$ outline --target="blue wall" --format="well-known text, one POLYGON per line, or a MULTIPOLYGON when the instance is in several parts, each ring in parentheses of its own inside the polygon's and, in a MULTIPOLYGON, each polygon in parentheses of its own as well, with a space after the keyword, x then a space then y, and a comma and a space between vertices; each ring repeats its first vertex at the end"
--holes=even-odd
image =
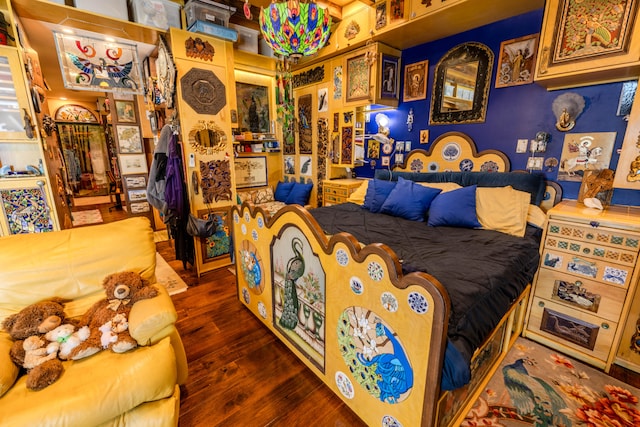
MULTIPOLYGON (((405 50, 402 54, 402 64, 409 64, 426 59, 430 62, 426 100, 400 103, 398 110, 384 111, 390 119, 390 136, 396 140, 412 140, 412 149, 420 148, 429 149, 432 141, 446 132, 457 131, 469 135, 476 143, 478 150, 497 149, 506 153, 510 160, 512 170, 525 170, 529 153, 515 153, 517 139, 534 139, 537 131, 547 131, 551 136, 546 153, 539 153, 535 156, 554 157, 560 160, 565 134, 555 128, 556 119, 550 106, 556 97, 566 92, 574 92, 584 96, 586 103, 584 111, 578 118, 571 133, 606 132, 616 132, 616 140, 610 165, 611 170, 616 167, 627 124, 621 116, 616 116, 622 83, 615 83, 553 91, 548 91, 536 83, 495 89, 497 63, 502 41, 520 37, 540 32, 542 22, 543 10, 538 10, 443 39, 405 50), (459 44, 472 41, 480 42, 488 46, 495 54, 485 122, 477 124, 429 125, 430 104, 436 64, 449 50, 459 44), (429 129, 429 144, 419 144, 420 129, 429 129), (406 123, 408 112, 411 107, 414 111, 413 131, 409 132, 406 123)), ((612 203, 630 205, 640 205, 640 191, 616 189, 612 203)), ((576 199, 580 186, 579 182, 559 181, 564 191, 563 198, 576 199)), ((373 169, 367 165, 354 169, 358 176, 373 177, 373 169)), ((377 132, 373 113, 365 131, 369 133, 377 132)), ((558 166, 550 172, 543 171, 548 179, 557 180, 558 166)))

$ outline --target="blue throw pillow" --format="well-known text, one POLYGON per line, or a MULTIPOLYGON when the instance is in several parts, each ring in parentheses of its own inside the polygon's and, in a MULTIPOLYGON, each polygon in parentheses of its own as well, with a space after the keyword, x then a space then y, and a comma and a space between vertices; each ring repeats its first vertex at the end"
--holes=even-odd
POLYGON ((294 183, 293 187, 288 196, 285 202, 287 204, 296 204, 304 206, 308 203, 313 184, 311 183, 308 184, 294 183))
POLYGON ((476 209, 476 186, 474 185, 439 194, 432 202, 428 214, 428 220, 427 224, 430 226, 448 226, 466 228, 480 228, 481 226, 477 218, 476 209))
POLYGON ((373 213, 379 212, 386 199, 396 185, 396 181, 386 181, 374 179, 369 182, 363 207, 373 213))
POLYGON ((274 200, 282 202, 286 202, 287 198, 294 186, 295 182, 278 182, 274 195, 274 200))
POLYGON ((415 221, 424 221, 426 212, 434 199, 442 191, 439 189, 425 187, 408 180, 399 177, 396 186, 387 197, 379 212, 415 221))

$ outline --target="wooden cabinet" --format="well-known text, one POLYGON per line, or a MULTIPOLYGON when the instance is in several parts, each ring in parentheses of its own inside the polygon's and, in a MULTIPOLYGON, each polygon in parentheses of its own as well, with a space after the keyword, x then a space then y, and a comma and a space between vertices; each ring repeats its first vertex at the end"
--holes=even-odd
POLYGON ((336 204, 346 203, 349 196, 361 186, 363 180, 359 179, 338 179, 334 180, 323 180, 323 206, 328 206, 336 204))
POLYGON ((542 27, 535 76, 535 81, 548 89, 557 89, 633 79, 640 75, 640 34, 636 2, 621 2, 614 0, 588 0, 581 2, 565 0, 550 0, 546 2, 542 27))
POLYGON ((0 88, 2 91, 0 107, 0 141, 16 141, 37 142, 34 129, 25 130, 34 123, 32 117, 29 113, 31 109, 28 98, 25 82, 23 78, 22 62, 19 55, 17 48, 6 46, 0 46, 0 88))
POLYGON ((640 268, 637 263, 640 246, 640 208, 632 207, 612 206, 602 212, 587 208, 574 201, 563 201, 548 212, 548 223, 542 243, 540 268, 537 274, 529 307, 525 336, 561 351, 600 368, 608 370, 616 354, 617 343, 624 327, 626 317, 637 285, 640 268))
POLYGON ((640 373, 640 289, 636 288, 635 296, 632 301, 628 315, 625 322, 621 323, 621 333, 620 340, 617 346, 617 351, 614 363, 636 372, 640 373))

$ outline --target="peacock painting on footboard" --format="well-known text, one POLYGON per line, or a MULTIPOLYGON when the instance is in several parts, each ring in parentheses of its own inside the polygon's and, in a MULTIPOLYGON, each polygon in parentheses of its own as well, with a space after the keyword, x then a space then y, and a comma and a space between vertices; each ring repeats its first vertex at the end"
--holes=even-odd
POLYGON ((320 370, 324 372, 325 342, 325 273, 317 255, 313 253, 308 240, 297 227, 289 227, 273 242, 271 249, 273 270, 273 324, 288 340, 308 357, 320 370))

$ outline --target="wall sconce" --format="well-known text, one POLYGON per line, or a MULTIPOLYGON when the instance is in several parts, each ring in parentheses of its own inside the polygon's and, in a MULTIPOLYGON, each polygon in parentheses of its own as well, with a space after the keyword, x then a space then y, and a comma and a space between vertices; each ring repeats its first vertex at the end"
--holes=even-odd
POLYGON ((378 126, 378 133, 388 136, 389 134, 389 121, 390 123, 388 116, 383 113, 378 113, 375 118, 376 123, 378 126))
POLYGON ((552 103, 552 110, 557 120, 556 123, 556 128, 563 132, 569 131, 575 126, 575 122, 578 116, 583 112, 585 105, 584 97, 576 93, 569 92, 558 96, 552 103))

